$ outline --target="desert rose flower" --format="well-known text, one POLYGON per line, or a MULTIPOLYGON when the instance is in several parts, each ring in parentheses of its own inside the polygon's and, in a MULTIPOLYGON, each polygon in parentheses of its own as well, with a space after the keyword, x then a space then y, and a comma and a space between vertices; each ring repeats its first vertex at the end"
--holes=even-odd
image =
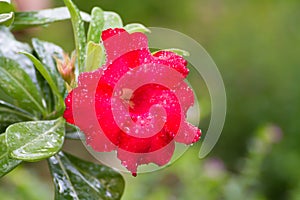
POLYGON ((188 74, 187 61, 182 57, 172 52, 166 51, 160 51, 152 55, 149 49, 147 37, 142 33, 134 33, 130 34, 123 29, 108 29, 102 33, 102 41, 106 51, 106 64, 95 71, 82 73, 78 79, 78 87, 72 90, 65 99, 66 107, 64 115, 67 122, 77 125, 85 134, 87 143, 97 152, 108 152, 116 150, 123 166, 136 175, 138 166, 143 164, 154 163, 160 166, 167 164, 174 153, 175 141, 189 145, 199 140, 201 135, 201 131, 186 121, 187 110, 194 104, 194 95, 192 91, 184 80, 188 74))

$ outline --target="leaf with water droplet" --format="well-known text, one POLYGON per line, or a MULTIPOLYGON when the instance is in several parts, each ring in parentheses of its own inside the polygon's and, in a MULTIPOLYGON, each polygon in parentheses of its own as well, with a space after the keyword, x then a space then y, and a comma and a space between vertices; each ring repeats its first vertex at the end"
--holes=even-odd
POLYGON ((10 59, 6 58, 0 56, 0 89, 1 93, 5 94, 4 99, 2 99, 2 95, 0 98, 1 99, 7 102, 31 113, 37 117, 40 117, 41 112, 43 116, 46 116, 46 111, 44 105, 43 105, 41 96, 36 86, 32 81, 30 76, 14 61, 10 59))
POLYGON ((92 41, 96 43, 98 43, 100 42, 102 30, 104 26, 104 15, 102 9, 98 7, 94 7, 91 14, 91 21, 89 26, 88 33, 87 41, 92 41))
POLYGON ((99 43, 95 43, 91 41, 88 44, 87 48, 87 52, 86 63, 85 71, 92 71, 97 69, 104 64, 105 60, 105 54, 103 45, 99 43))
POLYGON ((34 121, 17 123, 12 125, 7 128, 6 133, 6 140, 11 157, 22 160, 27 161, 36 161, 44 159, 54 155, 60 150, 62 146, 64 141, 65 131, 65 120, 62 118, 56 120, 46 121, 34 121))
POLYGON ((0 178, 7 174, 8 173, 21 163, 21 160, 17 160, 10 157, 9 156, 8 147, 7 149, 5 134, 0 134, 0 178))
POLYGON ((108 200, 116 200, 120 199, 123 193, 124 189, 124 180, 122 176, 111 168, 82 160, 76 157, 66 153, 60 152, 52 157, 48 159, 49 164, 55 186, 55 200, 70 199, 92 199, 99 200, 97 199, 108 200))
POLYGON ((124 27, 125 30, 130 33, 139 32, 146 33, 150 33, 151 31, 143 25, 138 23, 130 23, 132 24, 128 24, 125 26, 124 27))
MULTIPOLYGON (((34 38, 32 41, 33 47, 35 52, 43 64, 43 65, 47 71, 48 71, 59 90, 62 95, 65 93, 65 85, 64 81, 61 76, 58 72, 54 58, 63 59, 63 50, 59 47, 51 43, 46 42, 34 38)), ((48 83, 38 71, 36 73, 39 86, 41 90, 40 89, 41 94, 46 102, 47 108, 49 113, 54 110, 55 104, 55 96, 51 90, 51 89, 48 83)))
POLYGON ((13 35, 7 27, 1 26, 0 27, 0 56, 8 58, 17 62, 22 69, 28 74, 34 83, 38 82, 36 80, 35 71, 34 67, 30 61, 27 57, 21 54, 18 54, 19 51, 23 51, 30 52, 32 51, 29 45, 16 40, 13 35))
POLYGON ((71 16, 71 20, 73 28, 74 35, 75 41, 76 50, 78 58, 78 72, 80 73, 84 71, 85 58, 86 48, 86 38, 84 24, 82 19, 80 15, 80 13, 78 9, 75 5, 71 0, 64 0, 65 5, 67 6, 71 16))
POLYGON ((12 22, 14 17, 14 13, 12 12, 8 13, 6 13, 0 14, 0 24, 5 24, 3 25, 9 26, 12 22))
POLYGON ((0 100, 0 132, 5 131, 5 128, 12 124, 17 123, 15 122, 27 121, 36 120, 36 118, 30 113, 22 109, 8 103, 4 101, 0 100))
POLYGON ((9 2, 1 0, 0 3, 0 25, 10 26, 13 22, 14 18, 14 9, 13 5, 9 2))
MULTIPOLYGON (((67 8, 68 7, 59 7, 59 8, 40 10, 41 11, 21 12, 16 12, 14 22, 12 26, 13 30, 21 30, 27 28, 38 26, 46 25, 52 23, 70 19, 70 14, 67 8)), ((91 18, 90 15, 84 12, 80 12, 80 15, 84 22, 90 22, 91 18)))
MULTIPOLYGON (((65 108, 64 100, 58 88, 58 87, 52 78, 51 75, 47 69, 48 68, 45 68, 41 62, 31 54, 26 52, 20 52, 23 54, 27 56, 34 64, 36 68, 41 74, 48 83, 52 91, 56 98, 55 99, 55 116, 61 116, 65 108)), ((47 115, 46 118, 48 117, 47 115)))
POLYGON ((121 28, 123 27, 123 23, 121 18, 117 13, 109 11, 104 11, 104 25, 103 30, 105 30, 111 28, 121 28))
POLYGON ((66 123, 66 131, 65 138, 68 139, 77 140, 84 139, 85 136, 83 132, 76 126, 72 124, 68 123, 66 123))
POLYGON ((62 48, 52 43, 51 43, 34 38, 32 41, 33 46, 34 50, 37 54, 39 59, 40 59, 45 68, 48 72, 52 78, 59 90, 60 94, 64 95, 66 87, 65 86, 64 81, 59 73, 57 69, 56 64, 55 58, 61 59, 62 61, 64 52, 62 48))

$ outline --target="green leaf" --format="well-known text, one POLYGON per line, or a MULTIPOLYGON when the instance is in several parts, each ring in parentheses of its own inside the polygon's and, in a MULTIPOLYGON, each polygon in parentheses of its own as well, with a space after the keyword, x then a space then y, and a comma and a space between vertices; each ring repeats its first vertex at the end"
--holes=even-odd
POLYGON ((54 58, 63 59, 63 56, 64 52, 62 48, 52 43, 51 43, 34 38, 32 41, 33 47, 39 58, 39 59, 43 64, 48 72, 51 76, 59 90, 61 94, 65 94, 65 86, 64 81, 59 73, 57 69, 56 62, 54 58))
MULTIPOLYGON (((1 59, 7 58, 12 60, 13 64, 22 69, 27 75, 26 77, 30 76, 30 81, 36 86, 37 80, 34 67, 30 60, 25 56, 18 53, 20 51, 31 52, 31 48, 28 44, 22 43, 16 40, 7 27, 0 26, 0 55, 1 59)), ((0 85, 0 100, 2 100, 21 109, 26 110, 34 116, 34 115, 40 119, 41 111, 32 111, 31 106, 28 107, 29 103, 23 106, 19 104, 18 99, 19 97, 22 101, 22 97, 20 97, 16 94, 17 98, 16 98, 6 91, 3 90, 0 85)), ((0 125, 2 127, 0 130, 10 124, 2 124, 3 126, 0 125)), ((21 80, 22 84, 26 84, 25 78, 22 82, 21 80)), ((6 66, 14 70, 14 67, 6 66)), ((42 98, 39 93, 38 95, 41 100, 42 98)), ((35 94, 36 89, 33 90, 35 94)), ((39 92, 39 87, 37 89, 39 92)))
POLYGON ((12 12, 8 13, 6 13, 0 14, 0 25, 3 24, 7 26, 10 26, 12 24, 14 17, 14 13, 12 12))
POLYGON ((98 43, 100 42, 102 30, 104 26, 104 14, 101 8, 97 7, 94 7, 92 11, 91 17, 91 21, 89 26, 88 33, 87 41, 92 41, 96 43, 98 43))
POLYGON ((121 28, 123 27, 123 23, 121 18, 117 13, 109 11, 104 11, 104 25, 103 30, 105 30, 111 28, 121 28))
MULTIPOLYGON (((15 17, 13 25, 13 30, 20 30, 26 28, 37 26, 45 25, 56 22, 70 19, 70 14, 67 7, 59 7, 61 8, 47 9, 38 11, 28 12, 17 12, 15 13, 15 17)), ((82 16, 83 21, 90 22, 91 18, 89 14, 82 12, 80 12, 81 18, 82 16)))
POLYGON ((0 26, 0 56, 6 57, 11 59, 18 63, 23 70, 29 75, 34 83, 38 82, 36 81, 35 71, 34 67, 29 59, 25 56, 18 53, 20 51, 30 52, 32 51, 29 45, 25 43, 22 43, 16 40, 13 35, 9 30, 7 27, 0 26))
MULTIPOLYGON (((35 38, 32 41, 33 46, 35 51, 43 65, 51 77, 58 89, 61 96, 64 96, 66 90, 65 85, 65 83, 58 71, 56 65, 54 58, 58 59, 63 60, 63 53, 64 53, 63 49, 56 45, 51 43, 39 40, 35 38)), ((47 103, 48 110, 49 112, 53 110, 54 109, 55 99, 55 94, 53 97, 53 93, 49 87, 49 84, 46 82, 44 78, 40 78, 39 83, 41 86, 44 97, 47 103)))
POLYGON ((0 1, 0 25, 10 26, 12 23, 14 19, 14 9, 13 5, 9 2, 1 0, 0 1))
POLYGON ((55 200, 71 199, 75 199, 79 200, 83 199, 98 200, 116 200, 120 199, 123 193, 124 189, 124 180, 121 175, 112 169, 105 166, 95 164, 90 162, 84 161, 71 155, 60 152, 58 154, 48 159, 55 186, 55 200))
POLYGON ((62 118, 56 120, 46 121, 34 121, 17 123, 12 125, 7 128, 6 133, 6 140, 10 154, 14 158, 26 161, 36 161, 47 158, 54 155, 60 150, 62 146, 64 141, 65 129, 65 120, 62 118))
POLYGON ((11 0, 0 0, 0 2, 6 2, 10 4, 11 4, 11 0))
POLYGON ((75 5, 71 0, 64 0, 65 5, 68 7, 71 17, 71 21, 72 23, 75 41, 76 50, 78 58, 78 72, 80 73, 84 71, 85 58, 86 48, 86 37, 85 33, 84 24, 81 17, 78 9, 75 5))
POLYGON ((87 48, 86 65, 85 71, 92 71, 98 69, 103 64, 105 60, 105 56, 104 47, 99 43, 95 43, 91 41, 88 44, 87 48))
POLYGON ((7 174, 8 173, 12 170, 22 162, 21 160, 17 160, 9 157, 9 154, 8 149, 6 144, 5 135, 5 134, 1 134, 0 137, 0 178, 7 174))
POLYGON ((23 121, 38 120, 32 114, 15 106, 8 103, 4 101, 0 100, 0 132, 4 131, 6 127, 12 124, 23 121))
POLYGON ((135 23, 131 23, 133 24, 128 24, 125 26, 124 27, 125 30, 130 33, 138 32, 147 33, 147 32, 150 33, 151 31, 143 25, 141 24, 135 23))
POLYGON ((14 11, 14 8, 10 1, 8 1, 0 0, 0 13, 6 13, 14 11))
MULTIPOLYGON (((41 112, 44 117, 46 114, 46 112, 42 102, 42 99, 40 95, 38 90, 32 81, 30 77, 15 61, 2 57, 0 57, 0 90, 4 93, 10 98, 10 103, 27 111, 34 114, 35 116, 39 117, 41 112)), ((0 99, 1 101, 1 96, 0 99)))
POLYGON ((72 124, 68 123, 66 123, 66 131, 65 138, 69 139, 76 140, 84 139, 85 136, 83 132, 76 126, 72 124))
POLYGON ((32 55, 26 52, 20 52, 23 54, 27 56, 34 64, 37 70, 38 70, 48 83, 53 93, 56 97, 56 104, 54 105, 57 105, 55 113, 57 114, 54 116, 61 116, 65 108, 64 100, 56 84, 52 78, 50 74, 40 61, 32 55))

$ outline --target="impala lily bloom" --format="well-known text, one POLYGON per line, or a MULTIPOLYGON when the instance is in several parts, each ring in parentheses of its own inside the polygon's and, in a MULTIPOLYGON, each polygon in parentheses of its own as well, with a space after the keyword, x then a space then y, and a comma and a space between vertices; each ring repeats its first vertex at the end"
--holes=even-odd
POLYGON ((72 90, 65 100, 66 108, 64 115, 67 122, 77 125, 85 134, 87 143, 97 152, 108 152, 116 150, 123 166, 136 175, 138 166, 143 164, 154 163, 160 166, 167 164, 174 153, 175 141, 189 145, 199 140, 201 133, 199 129, 185 121, 187 110, 194 104, 194 94, 184 80, 188 74, 187 61, 182 57, 172 52, 166 51, 160 51, 152 55, 149 50, 147 37, 142 33, 129 34, 123 29, 108 29, 102 33, 102 39, 106 52, 106 64, 95 71, 79 74, 78 87, 72 90))

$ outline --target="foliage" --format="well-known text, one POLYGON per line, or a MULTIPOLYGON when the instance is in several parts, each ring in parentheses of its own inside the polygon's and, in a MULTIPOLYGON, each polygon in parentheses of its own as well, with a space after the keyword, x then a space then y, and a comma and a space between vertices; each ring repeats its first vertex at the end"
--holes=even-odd
MULTIPOLYGON (((92 12, 92 16, 86 13, 80 12, 74 3, 69 0, 64 0, 66 7, 23 13, 15 12, 11 3, 0 1, 0 16, 0 89, 0 131, 4 133, 0 134, 0 177, 4 176, 23 162, 36 162, 42 160, 48 160, 55 187, 55 199, 121 199, 125 184, 123 177, 117 172, 107 167, 82 160, 61 150, 64 142, 65 138, 79 139, 73 136, 77 129, 67 124, 62 117, 65 107, 64 100, 66 89, 63 79, 59 73, 55 59, 67 59, 62 48, 52 43, 33 38, 32 43, 33 49, 27 44, 18 42, 10 32, 12 30, 19 30, 34 26, 44 25, 62 20, 71 19, 73 25, 77 58, 76 69, 77 74, 91 69, 92 66, 100 66, 105 57, 102 46, 98 45, 100 36, 103 29, 123 26, 120 16, 116 13, 103 11, 99 8, 95 8, 92 12), (86 38, 84 21, 91 22, 86 38), (100 56, 95 56, 95 50, 100 56), (90 45, 86 49, 87 41, 90 45)), ((138 24, 128 28, 133 31, 139 31, 146 28, 138 24)))

